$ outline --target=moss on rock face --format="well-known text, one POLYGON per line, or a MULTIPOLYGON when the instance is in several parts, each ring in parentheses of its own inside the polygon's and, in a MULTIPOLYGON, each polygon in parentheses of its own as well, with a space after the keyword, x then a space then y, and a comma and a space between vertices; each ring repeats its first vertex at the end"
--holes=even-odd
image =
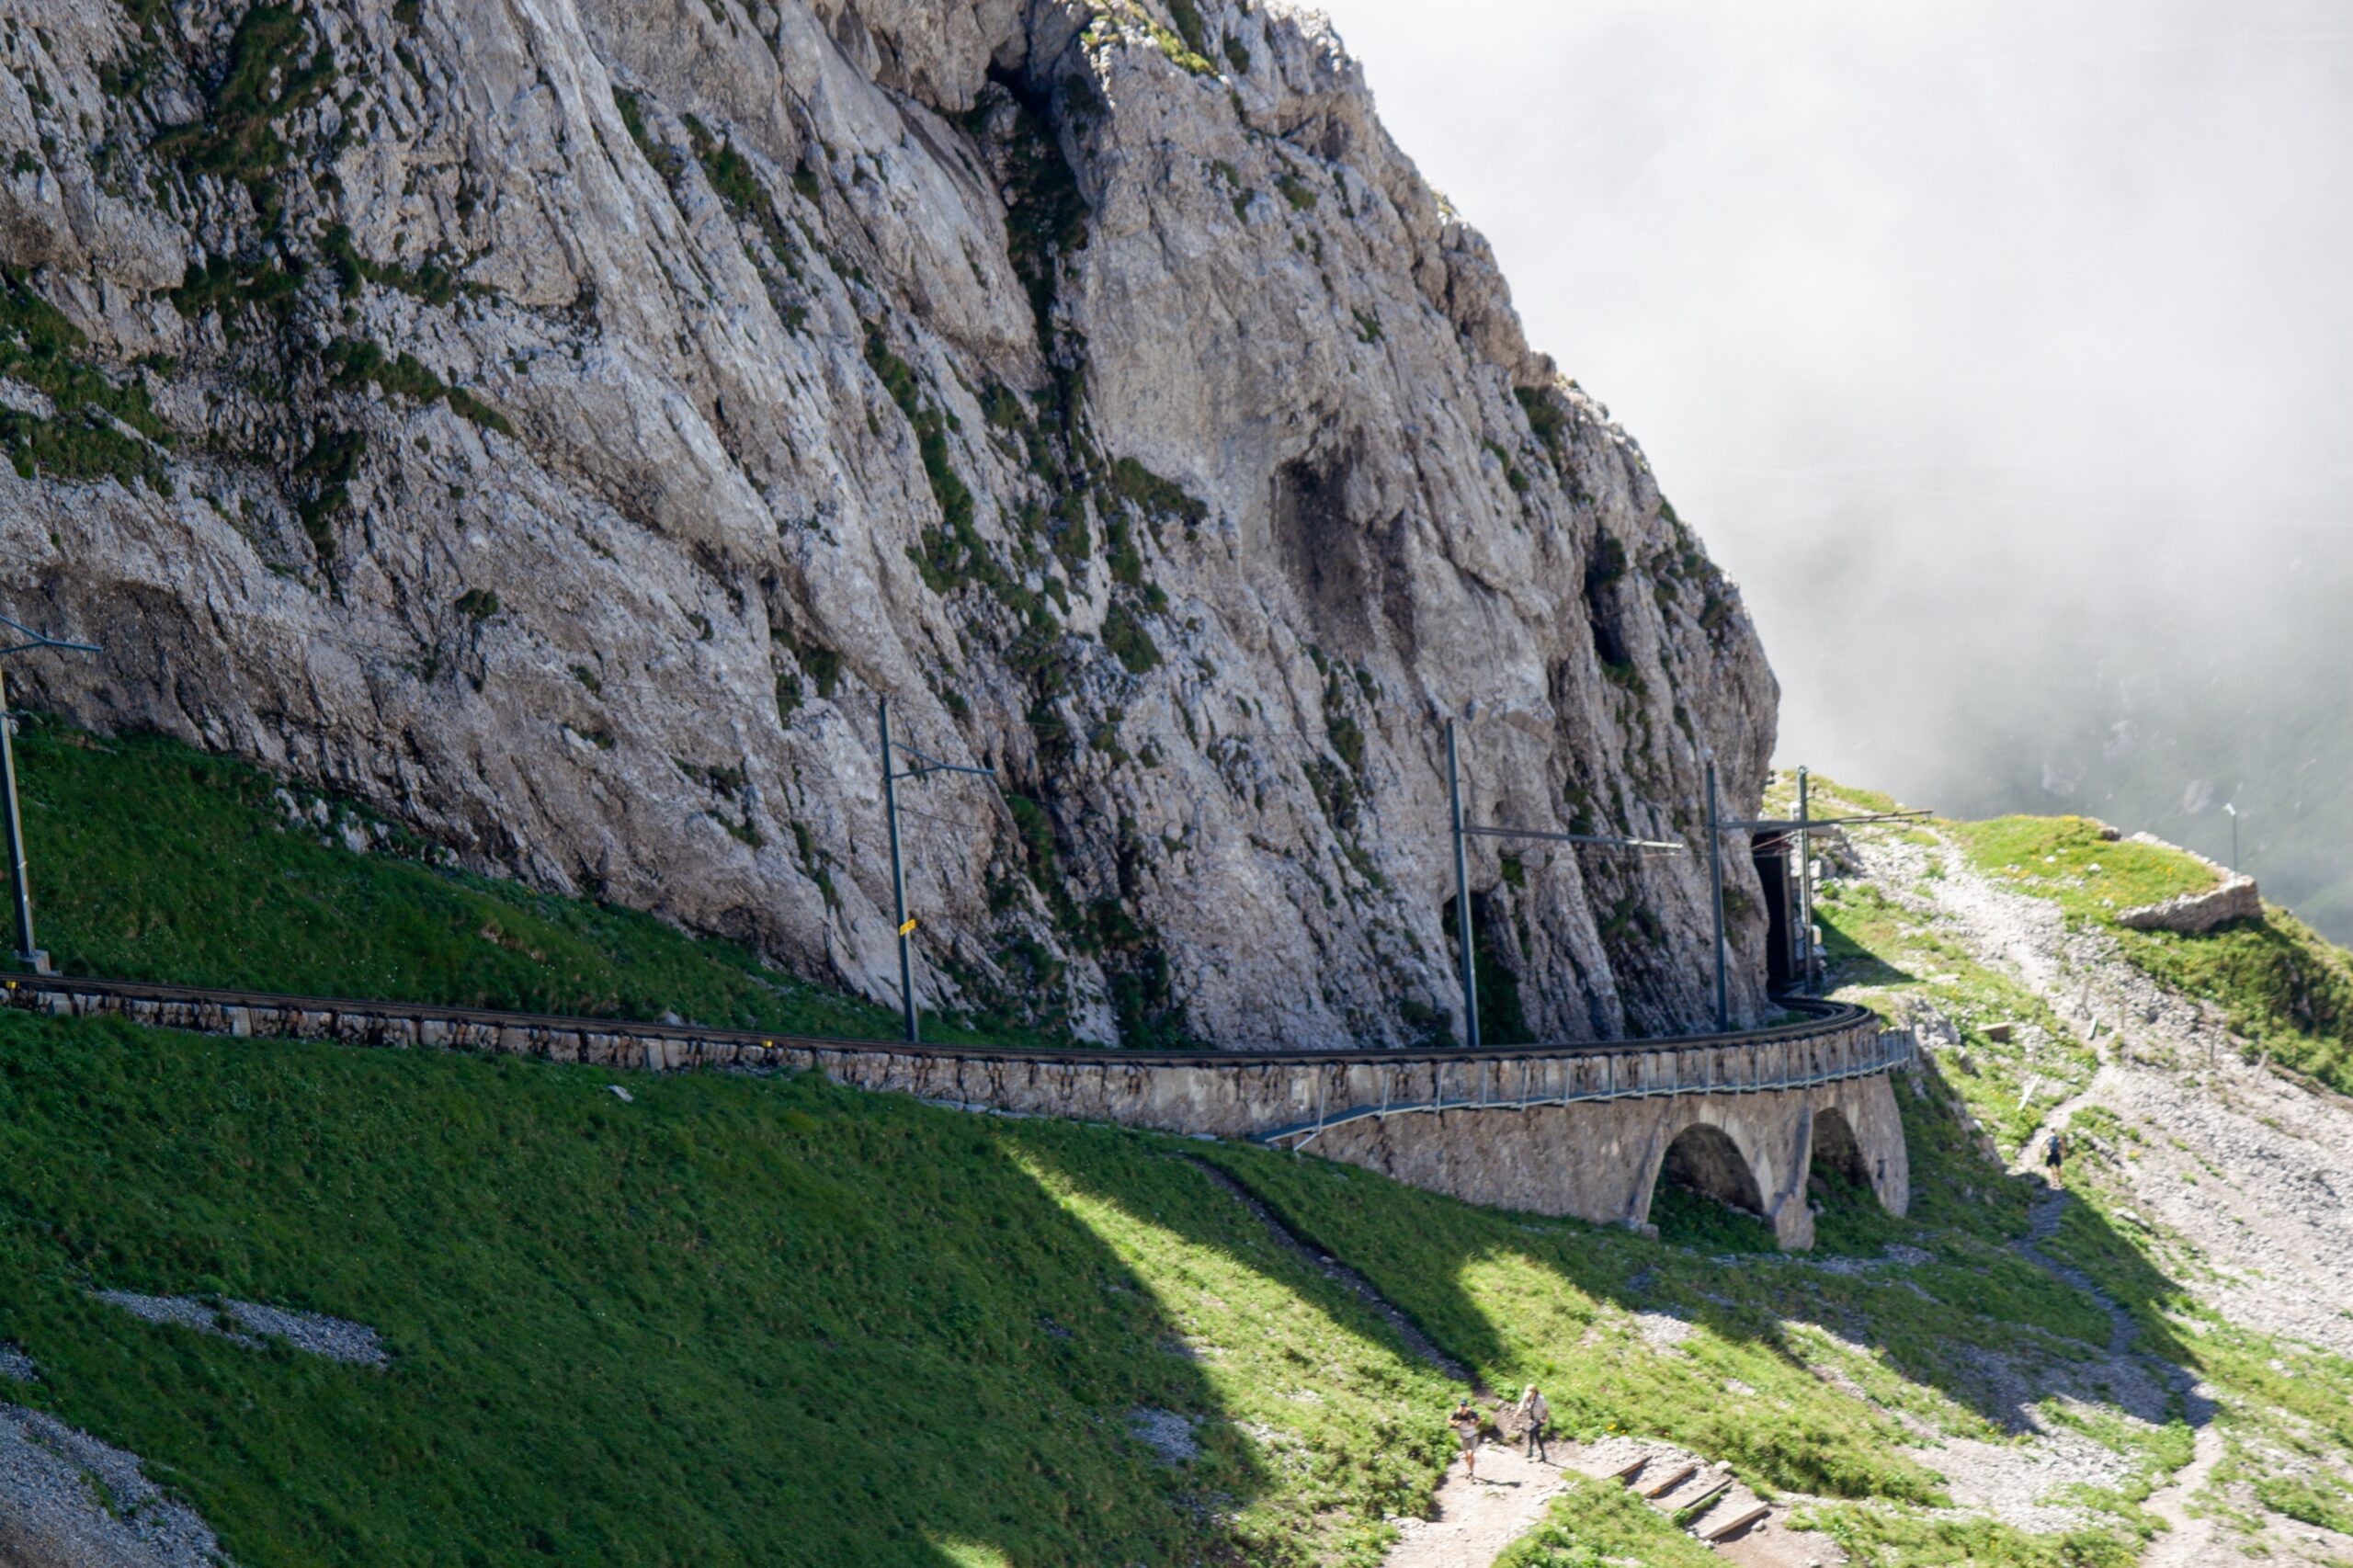
POLYGON ((299 519, 321 562, 332 562, 335 552, 331 520, 349 506, 349 483, 368 444, 365 431, 322 431, 294 470, 296 481, 307 483, 310 494, 296 504, 299 519))
POLYGON ((1101 639, 1130 674, 1139 676, 1146 674, 1161 663, 1158 648, 1136 614, 1124 605, 1114 605, 1106 614, 1101 639))
POLYGON ((946 594, 962 586, 996 581, 1000 577, 986 543, 975 528, 973 494, 949 460, 948 435, 955 426, 955 416, 924 393, 911 367, 892 351, 881 326, 869 324, 865 338, 865 359, 915 434, 919 459, 940 513, 940 526, 926 532, 924 550, 909 551, 933 592, 946 594))
POLYGON ((457 414, 482 427, 512 437, 516 431, 505 416, 465 388, 448 385, 405 349, 391 357, 373 342, 341 340, 329 348, 326 360, 335 367, 334 381, 340 386, 375 385, 388 395, 420 404, 442 400, 457 414))
POLYGON ((276 182, 292 153, 278 128, 281 119, 325 96, 337 74, 333 51, 323 36, 304 57, 310 32, 298 11, 288 6, 258 3, 244 12, 231 40, 226 68, 209 100, 205 116, 194 124, 166 131, 153 142, 155 152, 176 162, 188 175, 224 177, 244 186, 265 231, 278 228, 283 203, 276 182))
POLYGON ((51 407, 46 416, 20 408, 0 406, 0 448, 6 448, 20 478, 42 476, 84 483, 109 478, 161 489, 165 483, 163 449, 174 444, 174 433, 154 412, 147 393, 135 373, 118 381, 84 357, 88 344, 84 334, 32 290, 25 275, 12 268, 0 269, 0 376, 34 390, 51 407))
MULTIPOLYGON (((961 122, 975 139, 987 137, 994 117, 1003 115, 1004 134, 997 150, 1001 173, 999 190, 1006 206, 1009 259, 1029 297, 1040 347, 1052 360, 1057 346, 1055 305, 1060 267, 1086 242, 1089 209, 1062 146, 1054 119, 1052 88, 1035 88, 1017 74, 992 67, 989 76, 995 91, 983 94, 961 122)), ((1065 92, 1081 90, 1074 84, 1065 92)))

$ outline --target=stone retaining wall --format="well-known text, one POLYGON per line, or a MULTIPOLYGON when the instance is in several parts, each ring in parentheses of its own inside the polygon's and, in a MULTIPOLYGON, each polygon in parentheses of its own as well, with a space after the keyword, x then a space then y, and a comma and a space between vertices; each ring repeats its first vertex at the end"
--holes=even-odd
POLYGON ((2190 935, 2203 934, 2230 920, 2262 917, 2262 904, 2257 883, 2250 876, 2229 874, 2220 885, 2203 892, 2180 895, 2160 903, 2124 910, 2116 916, 2117 924, 2138 931, 2162 930, 2190 935))
POLYGON ((884 1043, 763 1040, 681 1025, 604 1028, 568 1020, 472 1021, 390 1004, 360 1006, 147 998, 67 981, 17 980, 4 993, 6 1003, 63 1016, 116 1016, 144 1025, 257 1039, 305 1039, 387 1047, 460 1049, 655 1071, 704 1067, 815 1070, 842 1084, 976 1110, 1098 1120, 1182 1134, 1251 1139, 1287 1132, 1323 1153, 1472 1201, 1636 1225, 1643 1223, 1666 1148, 1695 1122, 1723 1130, 1748 1165, 1766 1216, 1786 1246, 1812 1244, 1805 1184, 1816 1119, 1837 1113, 1863 1153, 1863 1175, 1893 1213, 1908 1204, 1908 1163, 1885 1072, 1881 1029, 1870 1020, 1797 1037, 1681 1045, 1661 1042, 1488 1060, 1384 1052, 1370 1059, 1288 1061, 1235 1053, 1177 1061, 1069 1058, 1010 1052, 914 1051, 884 1043), (1504 1108, 1497 1103, 1573 1099, 1574 1103, 1504 1108))

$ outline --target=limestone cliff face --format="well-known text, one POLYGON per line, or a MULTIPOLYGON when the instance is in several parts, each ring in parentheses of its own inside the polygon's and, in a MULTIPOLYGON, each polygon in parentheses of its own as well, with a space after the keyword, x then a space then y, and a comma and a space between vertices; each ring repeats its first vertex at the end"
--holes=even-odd
MULTIPOLYGON (((102 727, 153 727, 294 770, 394 811, 481 866, 652 909, 886 999, 896 994, 874 704, 889 696, 901 738, 941 760, 995 767, 1006 795, 957 774, 906 786, 909 878, 927 999, 1138 1042, 1189 1038, 1238 1046, 1415 1040, 1457 1030, 1442 722, 1461 718, 1472 820, 1700 841, 1700 756, 1713 753, 1733 812, 1756 801, 1772 742, 1776 689, 1740 599, 1666 506, 1641 450, 1525 340, 1491 255, 1385 136, 1356 65, 1321 18, 1256 1, 549 0, 538 5, 0 0, 0 424, 16 472, 0 481, 0 598, 17 611, 107 643, 102 662, 18 664, 34 699, 102 727)), ((1705 858, 1480 843, 1472 853, 1480 937, 1516 984, 1525 1033, 1564 1039, 1700 1027, 1710 1012, 1705 858)), ((1733 860, 1735 1010, 1754 1012, 1763 926, 1753 875, 1733 860)), ((1489 1035, 1515 1033, 1499 983, 1489 1035)))

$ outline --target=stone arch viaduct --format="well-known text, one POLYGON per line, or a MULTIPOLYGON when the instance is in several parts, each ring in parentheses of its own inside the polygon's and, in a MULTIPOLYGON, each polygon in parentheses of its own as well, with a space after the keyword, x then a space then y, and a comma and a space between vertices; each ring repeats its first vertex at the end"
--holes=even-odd
POLYGON ((115 1015, 153 1025, 263 1038, 324 1039, 393 1047, 467 1049, 654 1070, 706 1067, 815 1069, 842 1083, 974 1110, 1096 1119, 1193 1136, 1242 1138, 1346 1161, 1473 1202, 1631 1226, 1645 1224, 1660 1181, 1677 1181, 1765 1218, 1784 1248, 1813 1244, 1808 1176, 1823 1165, 1866 1182, 1887 1210, 1902 1215, 1909 1203, 1908 1157, 1890 1074, 1912 1062, 1915 1042, 1858 1006, 1806 1002, 1801 1022, 1724 1035, 1483 1050, 1154 1053, 907 1045, 380 1002, 298 997, 113 981, 22 975, 0 992, 0 1002, 61 1015, 115 1015))

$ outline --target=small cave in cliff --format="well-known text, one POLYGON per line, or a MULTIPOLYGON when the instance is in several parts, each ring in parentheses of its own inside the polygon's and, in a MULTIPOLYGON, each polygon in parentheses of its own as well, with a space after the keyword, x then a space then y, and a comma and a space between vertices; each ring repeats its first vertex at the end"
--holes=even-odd
MULTIPOLYGON (((1482 1043, 1490 1046, 1534 1043, 1537 1036, 1529 1024, 1521 987, 1528 947, 1525 918, 1506 887, 1472 892, 1472 964, 1482 1043)), ((1440 910, 1449 961, 1459 974, 1461 965, 1457 898, 1448 898, 1440 910)))
POLYGON ((1347 499, 1355 456, 1346 448, 1318 456, 1303 457, 1282 466, 1274 476, 1271 513, 1272 535, 1278 564, 1297 591, 1318 641, 1355 656, 1371 642, 1369 608, 1375 593, 1366 565, 1363 531, 1350 517, 1347 499))
POLYGON ((1612 588, 1629 573, 1628 557, 1622 542, 1606 530, 1597 531, 1595 543, 1587 558, 1583 588, 1597 655, 1611 672, 1631 669, 1631 659, 1620 627, 1620 609, 1612 588))

